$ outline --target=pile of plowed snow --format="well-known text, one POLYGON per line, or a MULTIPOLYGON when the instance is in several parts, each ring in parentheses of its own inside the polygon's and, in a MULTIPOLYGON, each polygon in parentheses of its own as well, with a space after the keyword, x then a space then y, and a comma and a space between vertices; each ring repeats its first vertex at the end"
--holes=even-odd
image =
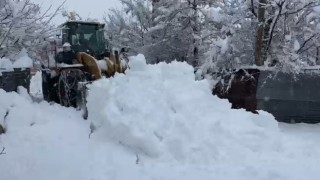
POLYGON ((186 63, 174 62, 170 64, 162 63, 155 65, 147 65, 143 56, 139 55, 130 60, 129 66, 132 68, 125 75, 119 74, 114 78, 100 80, 91 86, 88 100, 89 120, 93 121, 99 135, 116 143, 120 143, 135 153, 153 157, 164 157, 183 162, 212 163, 219 161, 244 159, 248 156, 252 156, 252 152, 259 152, 259 156, 264 153, 277 152, 281 142, 276 138, 278 131, 278 124, 271 115, 264 112, 257 115, 240 110, 232 110, 228 101, 219 99, 212 95, 211 88, 207 80, 195 81, 194 69, 186 63))
MULTIPOLYGON (((278 129, 278 124, 270 114, 261 111, 259 115, 249 113, 242 110, 231 110, 228 102, 211 95, 210 85, 206 80, 195 81, 193 70, 187 63, 175 62, 168 64, 147 65, 143 56, 139 55, 130 59, 130 70, 126 70, 126 75, 118 74, 113 78, 100 80, 93 83, 89 88, 88 103, 89 117, 87 122, 81 118, 81 113, 71 108, 65 108, 58 105, 51 105, 45 102, 34 103, 24 89, 20 88, 18 93, 6 93, 0 89, 0 123, 4 125, 7 130, 6 134, 0 135, 0 153, 5 146, 4 154, 0 154, 0 180, 14 180, 18 179, 31 180, 39 179, 52 180, 103 180, 107 179, 122 180, 134 179, 145 180, 155 179, 164 180, 174 180, 179 179, 190 180, 199 179, 203 180, 222 179, 252 180, 261 179, 266 180, 275 179, 284 180, 319 179, 320 175, 318 170, 320 154, 319 136, 314 133, 303 133, 289 130, 286 135, 278 129), (304 134, 300 139, 300 134, 304 134)), ((39 92, 35 84, 33 92, 39 92)), ((35 75, 33 84, 39 77, 35 75)))

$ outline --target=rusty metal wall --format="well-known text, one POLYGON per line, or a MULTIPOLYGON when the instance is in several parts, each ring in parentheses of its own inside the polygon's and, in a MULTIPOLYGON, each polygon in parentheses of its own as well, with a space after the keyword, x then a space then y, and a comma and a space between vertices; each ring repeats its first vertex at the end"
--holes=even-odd
POLYGON ((240 70, 234 73, 235 77, 232 82, 230 89, 226 91, 226 87, 218 83, 212 93, 218 96, 218 97, 228 99, 234 109, 243 108, 254 113, 258 110, 264 110, 274 115, 277 121, 291 123, 320 123, 320 74, 309 71, 299 74, 294 77, 290 74, 280 72, 275 74, 274 72, 268 71, 261 71, 254 69, 248 69, 247 72, 240 70))
POLYGON ((13 70, 15 71, 2 72, 1 76, 0 77, 0 88, 8 92, 15 91, 17 91, 18 86, 22 86, 26 88, 28 91, 29 93, 30 87, 31 76, 31 72, 30 68, 23 69, 19 68, 15 69, 13 70))
POLYGON ((307 72, 299 74, 295 76, 285 73, 281 73, 273 74, 267 71, 261 71, 258 82, 257 97, 257 108, 269 112, 275 116, 277 120, 282 122, 297 123, 320 123, 320 75, 317 73, 313 73, 307 72))

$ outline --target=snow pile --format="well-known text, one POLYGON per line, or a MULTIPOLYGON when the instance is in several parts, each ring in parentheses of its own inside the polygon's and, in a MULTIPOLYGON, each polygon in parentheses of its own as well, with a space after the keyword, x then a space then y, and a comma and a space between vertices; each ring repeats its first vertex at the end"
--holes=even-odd
MULTIPOLYGON (((93 83, 90 88, 88 100, 89 120, 85 122, 81 117, 81 113, 72 108, 66 108, 55 104, 51 105, 46 102, 34 103, 24 88, 19 88, 18 93, 7 93, 0 89, 0 122, 7 130, 6 134, 0 135, 0 153, 5 146, 4 154, 0 154, 0 180, 13 180, 17 179, 30 180, 103 180, 107 179, 122 180, 134 179, 145 180, 155 179, 164 180, 178 179, 189 180, 199 179, 204 180, 220 179, 227 180, 286 180, 319 179, 320 175, 318 171, 320 164, 319 126, 310 131, 304 127, 301 132, 298 125, 295 129, 287 129, 285 134, 281 131, 271 115, 261 112, 259 116, 240 110, 230 110, 229 102, 213 97, 207 81, 195 81, 192 68, 186 64, 175 62, 170 64, 146 65, 144 57, 140 55, 130 59, 130 68, 125 75, 119 74, 110 79, 103 79, 93 83)), ((39 89, 40 73, 33 77, 32 86, 39 89)))
POLYGON ((205 80, 201 81, 195 81, 195 76, 193 72, 193 68, 185 63, 175 62, 169 64, 161 63, 156 66, 146 64, 144 56, 140 55, 129 60, 130 69, 124 74, 118 74, 114 79, 104 79, 94 83, 90 88, 88 99, 89 118, 98 129, 96 135, 121 144, 136 153, 159 158, 168 158, 183 162, 211 163, 217 160, 221 161, 237 159, 245 159, 251 153, 255 152, 259 156, 264 153, 277 152, 281 141, 276 138, 278 131, 278 124, 270 114, 261 111, 259 116, 240 110, 230 110, 230 104, 225 100, 221 100, 212 95, 209 83, 205 80), (259 139, 264 139, 262 144, 259 139))
POLYGON ((0 180, 7 180, 21 179, 28 180, 41 179, 52 180, 56 179, 63 180, 77 179, 80 180, 90 179, 93 175, 86 176, 87 172, 84 168, 90 168, 86 165, 81 166, 82 163, 88 162, 86 154, 90 154, 88 147, 90 146, 88 143, 89 126, 85 121, 81 120, 81 115, 73 109, 63 108, 58 105, 50 105, 45 102, 37 103, 33 103, 25 88, 19 88, 19 94, 15 93, 6 93, 0 88, 0 122, 7 130, 6 134, 0 135, 0 153, 3 147, 6 154, 0 155, 0 180))

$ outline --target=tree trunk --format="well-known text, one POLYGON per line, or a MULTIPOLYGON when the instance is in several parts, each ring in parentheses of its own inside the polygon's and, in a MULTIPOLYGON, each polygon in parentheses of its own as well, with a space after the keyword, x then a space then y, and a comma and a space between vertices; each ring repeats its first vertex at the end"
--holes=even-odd
POLYGON ((264 65, 264 62, 266 58, 265 45, 264 40, 265 34, 264 29, 265 31, 265 18, 266 4, 267 0, 259 0, 258 19, 258 24, 256 40, 255 55, 255 63, 257 66, 261 66, 264 65))
POLYGON ((155 23, 155 19, 157 15, 158 3, 159 5, 160 0, 152 0, 152 26, 153 26, 157 25, 155 23))
POLYGON ((199 60, 200 60, 199 56, 199 52, 200 36, 200 29, 198 19, 198 11, 197 7, 198 5, 196 1, 197 0, 194 0, 192 5, 194 6, 192 7, 194 12, 193 19, 193 23, 194 23, 192 28, 193 30, 194 37, 193 38, 193 47, 194 45, 193 52, 193 58, 192 65, 193 67, 197 67, 199 64, 199 60))
POLYGON ((316 65, 319 65, 319 60, 320 50, 319 52, 320 48, 320 47, 317 47, 316 52, 316 65))
MULTIPOLYGON (((157 13, 159 6, 159 4, 160 0, 152 0, 152 19, 151 26, 154 27, 158 24, 156 22, 155 20, 158 14, 158 11, 157 13)), ((152 32, 151 35, 152 40, 155 41, 156 41, 156 37, 158 36, 154 35, 158 32, 152 32)))

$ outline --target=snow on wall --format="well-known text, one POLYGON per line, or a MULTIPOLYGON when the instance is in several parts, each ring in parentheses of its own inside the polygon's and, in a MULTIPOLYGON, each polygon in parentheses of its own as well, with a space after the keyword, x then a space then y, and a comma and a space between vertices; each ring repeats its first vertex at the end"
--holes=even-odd
POLYGON ((0 71, 3 70, 13 70, 13 65, 11 61, 7 58, 0 58, 0 71))
POLYGON ((16 59, 13 64, 14 67, 17 68, 29 68, 33 67, 33 60, 28 56, 27 51, 26 49, 23 49, 18 55, 16 58, 16 59))
POLYGON ((0 71, 12 71, 14 67, 15 68, 29 68, 33 67, 33 61, 28 55, 26 50, 24 49, 14 58, 16 58, 14 62, 11 62, 10 59, 6 58, 0 58, 0 71))

